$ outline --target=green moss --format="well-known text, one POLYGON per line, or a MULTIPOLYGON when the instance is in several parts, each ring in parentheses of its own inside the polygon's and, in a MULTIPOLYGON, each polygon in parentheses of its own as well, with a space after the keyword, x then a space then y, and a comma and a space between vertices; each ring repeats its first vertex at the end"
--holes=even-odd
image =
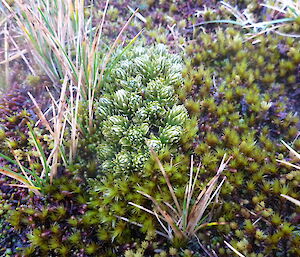
POLYGON ((41 78, 38 76, 28 75, 26 79, 28 84, 33 87, 35 87, 41 82, 41 78))
POLYGON ((104 256, 112 246, 105 238, 98 239, 97 234, 106 232, 101 227, 98 211, 92 208, 88 209, 87 205, 88 197, 85 190, 79 186, 77 182, 67 175, 64 178, 56 179, 53 184, 45 187, 46 195, 45 199, 35 199, 40 203, 35 206, 23 206, 15 210, 10 211, 9 217, 9 221, 12 226, 19 231, 26 234, 30 244, 28 247, 24 248, 19 251, 24 256, 66 256, 82 254, 85 256, 104 256), (63 198, 57 198, 57 194, 65 195, 63 198), (85 199, 84 203, 81 203, 81 198, 85 199), (42 205, 42 209, 38 208, 42 205))
MULTIPOLYGON (((105 75, 101 90, 96 94, 95 125, 89 132, 85 130, 85 113, 81 110, 84 138, 79 144, 80 159, 69 170, 85 172, 86 177, 97 176, 99 180, 90 180, 88 198, 76 184, 62 181, 47 189, 49 194, 42 210, 31 207, 13 213, 10 220, 16 229, 27 229, 32 245, 24 250, 24 254, 36 253, 37 256, 58 255, 66 256, 79 253, 94 255, 96 251, 104 255, 122 254, 119 245, 129 247, 126 256, 142 256, 146 252, 155 256, 192 256, 197 250, 192 241, 187 250, 170 248, 168 244, 159 237, 143 242, 146 233, 151 234, 159 227, 157 220, 143 211, 127 204, 131 202, 153 209, 152 205, 139 194, 137 189, 150 194, 159 201, 171 201, 166 183, 153 159, 148 155, 149 145, 157 150, 179 198, 183 197, 189 169, 189 156, 193 149, 197 162, 203 162, 196 188, 201 189, 216 171, 218 160, 226 153, 234 157, 226 174, 227 178, 219 195, 219 201, 213 213, 222 222, 229 222, 225 226, 209 229, 200 234, 202 240, 222 256, 231 256, 232 252, 224 246, 224 234, 233 246, 247 256, 293 256, 299 252, 299 241, 295 235, 297 208, 280 197, 282 193, 298 198, 299 174, 276 163, 279 153, 287 154, 280 144, 280 139, 293 142, 298 133, 296 125, 299 121, 298 117, 290 112, 296 105, 291 92, 295 91, 299 82, 298 72, 300 59, 299 42, 295 39, 273 34, 258 36, 256 41, 246 40, 244 32, 227 25, 215 26, 210 24, 204 34, 198 29, 193 31, 194 39, 186 48, 185 66, 179 57, 175 57, 159 46, 151 49, 131 48, 119 61, 108 66, 111 73, 105 75), (80 206, 74 212, 70 213, 70 205, 80 206), (130 222, 136 222, 144 226, 140 230, 130 222), (110 240, 114 240, 113 249, 109 249, 110 240), (155 248, 162 253, 154 255, 155 248), (120 217, 128 218, 129 222, 125 222, 120 217), (37 213, 31 217, 34 209, 37 213)), ((205 1, 209 5, 197 18, 192 17, 179 23, 180 30, 190 31, 185 27, 198 21, 218 19, 221 14, 226 19, 234 18, 224 7, 214 13, 210 1, 205 1)), ((152 31, 154 20, 159 19, 165 24, 174 18, 147 16, 148 35, 160 42, 168 42, 164 29, 152 31)), ((258 1, 228 1, 232 6, 253 11, 254 18, 262 19, 263 13, 258 1)), ((178 1, 177 6, 167 1, 148 1, 149 6, 176 14, 183 1, 178 1)), ((8 126, 0 126, 0 139, 6 139, 9 125, 15 128, 23 117, 12 114, 2 119, 8 126)), ((284 32, 299 31, 298 20, 286 27, 284 32)), ((108 14, 112 20, 123 11, 111 8, 108 14)), ((20 143, 15 135, 10 139, 13 147, 18 148, 20 143)), ((17 131, 17 138, 24 138, 24 133, 17 131)), ((295 148, 300 144, 296 139, 295 148)), ((39 168, 32 162, 32 167, 39 168)))
MULTIPOLYGON (((199 135, 195 149, 195 153, 200 156, 204 155, 203 162, 209 170, 214 170, 215 166, 210 166, 208 161, 219 155, 220 149, 233 157, 227 174, 228 180, 224 184, 221 191, 221 198, 223 202, 230 201, 243 206, 242 210, 229 208, 225 203, 219 215, 232 222, 237 222, 239 230, 246 235, 245 241, 240 241, 236 244, 246 256, 259 251, 264 254, 272 251, 273 247, 280 245, 289 248, 288 253, 290 257, 294 254, 299 245, 293 240, 292 231, 287 225, 285 232, 291 236, 288 240, 284 240, 278 217, 288 222, 295 215, 296 211, 294 205, 283 206, 278 196, 282 193, 291 193, 298 190, 294 187, 299 183, 288 180, 294 178, 284 166, 279 166, 276 160, 278 154, 286 151, 280 145, 280 138, 290 142, 295 139, 298 133, 297 125, 298 116, 288 112, 292 108, 287 97, 297 86, 297 67, 294 63, 294 56, 288 52, 293 50, 281 51, 282 46, 288 49, 300 49, 298 40, 277 36, 266 36, 256 38, 261 41, 257 44, 242 40, 244 36, 241 32, 232 28, 223 29, 209 30, 206 34, 200 33, 196 40, 186 48, 186 69, 183 76, 188 80, 195 83, 185 91, 185 103, 188 110, 198 117, 199 135), (253 213, 268 220, 265 225, 258 224, 257 229, 251 225, 256 221, 253 213), (195 103, 201 103, 201 107, 197 109, 191 107, 195 103), (268 241, 268 237, 278 238, 272 243, 268 241), (245 225, 240 217, 248 218, 245 225), (262 201, 265 204, 263 208, 259 207, 262 201), (215 81, 212 86, 211 80, 215 81), (280 236, 276 237, 277 232, 280 236)), ((232 239, 236 238, 232 227, 228 232, 232 239)), ((226 228, 218 228, 221 232, 226 228)))

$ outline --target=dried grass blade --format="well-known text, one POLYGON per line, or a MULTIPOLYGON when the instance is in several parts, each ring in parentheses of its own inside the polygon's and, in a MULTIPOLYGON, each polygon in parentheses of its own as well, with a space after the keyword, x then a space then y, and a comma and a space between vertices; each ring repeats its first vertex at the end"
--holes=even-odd
POLYGON ((7 21, 11 18, 12 15, 10 15, 4 18, 4 19, 0 21, 0 27, 7 21))
POLYGON ((128 202, 129 204, 138 208, 142 210, 155 216, 155 213, 152 211, 140 205, 136 204, 132 202, 128 202))
MULTIPOLYGON (((35 173, 28 169, 24 167, 23 168, 24 170, 35 178, 38 183, 41 184, 41 180, 39 178, 35 173)), ((14 160, 5 155, 4 155, 0 153, 0 157, 1 157, 6 160, 12 164, 17 165, 18 167, 18 163, 14 160)))
POLYGON ((0 167, 0 173, 9 177, 15 179, 20 182, 26 185, 30 186, 30 184, 25 177, 9 169, 4 167, 0 167))
POLYGON ((282 25, 281 23, 280 25, 274 26, 271 27, 256 33, 254 35, 250 33, 248 34, 252 35, 242 42, 246 42, 258 36, 269 32, 270 31, 277 31, 275 30, 279 28, 283 26, 282 25))
POLYGON ((205 249, 207 248, 201 243, 199 238, 196 236, 195 236, 198 242, 198 243, 203 250, 209 257, 218 257, 213 250, 212 254, 213 252, 213 256, 211 254, 208 250, 209 249, 205 249))
POLYGON ((173 238, 171 231, 167 229, 161 220, 156 212, 154 212, 155 216, 160 224, 167 234, 168 238, 171 239, 173 238))
POLYGON ((221 5, 222 3, 226 9, 232 14, 234 15, 236 19, 242 21, 244 24, 247 21, 243 14, 237 9, 233 7, 229 4, 223 1, 221 1, 221 5))
POLYGON ((244 255, 239 252, 227 242, 225 240, 224 242, 228 247, 229 248, 236 254, 241 257, 246 257, 244 255))
POLYGON ((278 34, 278 35, 287 37, 300 38, 300 35, 299 34, 295 34, 285 33, 275 30, 274 33, 278 34))
MULTIPOLYGON (((62 65, 67 72, 70 76, 76 83, 77 78, 76 75, 77 75, 76 70, 68 55, 65 50, 61 44, 58 40, 53 31, 51 31, 51 27, 48 23, 47 19, 43 20, 48 26, 48 27, 43 24, 42 21, 32 14, 30 10, 22 5, 21 3, 21 8, 27 13, 28 17, 30 20, 30 24, 35 24, 40 28, 39 32, 41 33, 43 39, 48 44, 55 54, 55 57, 59 59, 58 65, 62 65)), ((37 36, 33 39, 31 35, 31 41, 35 41, 33 40, 38 37, 37 36)))
POLYGON ((167 202, 163 202, 166 206, 170 208, 170 210, 174 213, 176 217, 178 217, 179 220, 180 218, 180 216, 176 209, 172 207, 172 205, 167 202))
POLYGON ((163 217, 164 220, 170 225, 173 230, 175 234, 178 238, 184 238, 185 236, 175 223, 171 216, 165 211, 161 208, 160 204, 152 197, 144 192, 138 191, 138 192, 146 197, 152 201, 155 205, 157 209, 163 217))
POLYGON ((91 52, 89 58, 90 61, 91 59, 93 64, 93 57, 95 53, 97 50, 102 34, 104 24, 109 2, 109 0, 107 0, 105 6, 102 18, 100 25, 96 30, 95 36, 93 41, 92 46, 91 52))
POLYGON ((205 209, 206 208, 208 207, 208 206, 214 198, 219 192, 222 186, 226 179, 226 177, 224 177, 214 192, 210 199, 206 205, 205 209))
POLYGON ((38 187, 26 185, 14 184, 3 184, 5 185, 15 187, 19 187, 23 188, 32 189, 40 190, 40 188, 38 187))
POLYGON ((294 154, 300 161, 300 154, 298 153, 286 143, 282 140, 281 142, 287 147, 292 154, 294 154))
POLYGON ((193 181, 193 170, 194 166, 193 155, 191 157, 190 172, 190 177, 188 185, 187 203, 187 209, 189 206, 189 204, 192 197, 193 181))
POLYGON ((188 219, 189 221, 187 226, 187 230, 191 235, 193 232, 193 231, 201 218, 206 209, 206 205, 209 200, 216 183, 217 183, 219 176, 219 174, 216 174, 210 182, 208 188, 203 189, 203 191, 199 194, 203 196, 201 196, 201 200, 195 204, 190 214, 188 219))
POLYGON ((285 13, 287 12, 282 8, 281 8, 274 6, 266 4, 259 4, 262 6, 267 8, 278 12, 286 14, 285 13))
POLYGON ((197 181, 201 166, 201 163, 199 163, 196 174, 194 180, 193 184, 190 198, 191 198, 194 192, 195 186, 197 181))
MULTIPOLYGON (((136 14, 136 17, 142 21, 142 22, 146 24, 147 22, 147 20, 143 17, 145 16, 142 16, 138 11, 136 14)), ((127 4, 128 9, 133 13, 136 12, 128 5, 127 4)))
POLYGON ((183 227, 186 227, 187 223, 189 207, 192 196, 193 182, 193 165, 194 167, 193 160, 193 156, 192 154, 191 158, 189 183, 187 184, 184 197, 183 208, 183 216, 182 214, 183 227))
MULTIPOLYGON (((89 58, 90 62, 88 63, 88 67, 91 68, 93 64, 94 68, 94 74, 90 74, 88 86, 89 86, 88 90, 89 94, 88 96, 89 112, 89 125, 90 131, 92 127, 93 113, 93 101, 95 93, 95 89, 97 85, 97 84, 100 85, 100 82, 104 72, 105 67, 103 68, 99 78, 99 79, 98 83, 97 81, 96 77, 99 71, 99 63, 93 59, 96 57, 97 60, 97 57, 96 52, 99 44, 103 29, 106 14, 109 2, 109 0, 107 0, 105 6, 104 11, 100 25, 96 30, 96 34, 95 36, 92 44, 92 48, 89 54, 89 58), (91 78, 92 80, 92 76, 94 76, 94 80, 92 84, 91 78), (98 63, 95 67, 96 62, 98 63)), ((109 57, 108 56, 107 63, 109 59, 109 57)))
POLYGON ((36 74, 34 70, 30 64, 28 60, 24 55, 24 54, 28 52, 26 49, 21 50, 16 42, 12 36, 8 35, 10 40, 16 48, 18 50, 18 54, 22 57, 23 61, 25 62, 29 69, 31 73, 35 76, 36 76, 36 74))
POLYGON ((294 203, 295 205, 300 206, 300 201, 294 198, 284 194, 281 194, 281 196, 294 203))
POLYGON ((12 153, 16 161, 24 176, 31 186, 34 186, 33 182, 32 182, 26 173, 23 167, 18 159, 18 158, 12 149, 12 153))
POLYGON ((4 52, 5 64, 4 62, 5 66, 5 77, 6 87, 9 87, 9 59, 8 54, 9 50, 8 35, 7 23, 6 21, 4 28, 4 52))
POLYGON ((138 12, 138 8, 127 21, 123 27, 122 28, 109 51, 104 60, 104 64, 103 64, 100 75, 100 82, 103 75, 108 62, 111 56, 119 41, 121 37, 121 36, 128 26, 133 18, 136 14, 138 12))
POLYGON ((37 190, 41 188, 39 188, 31 185, 29 180, 28 182, 26 179, 26 178, 19 174, 14 172, 11 170, 4 167, 0 167, 0 173, 16 180, 25 185, 23 186, 31 190, 37 195, 41 195, 41 193, 37 190))
POLYGON ((50 132, 51 136, 55 135, 54 134, 53 130, 52 130, 50 125, 43 113, 33 96, 32 96, 30 92, 28 92, 28 94, 35 106, 37 110, 37 114, 45 127, 46 127, 49 132, 50 132))
POLYGON ((278 160, 277 158, 277 162, 279 162, 288 166, 291 166, 292 167, 300 170, 300 166, 292 164, 292 163, 282 160, 278 160))
MULTIPOLYGON (((121 37, 121 36, 128 26, 135 15, 138 11, 138 8, 134 13, 128 20, 122 28, 118 35, 109 51, 105 57, 103 65, 101 69, 101 70, 97 86, 100 87, 104 73, 104 72, 112 54, 118 43, 121 37)), ((95 88, 93 87, 91 94, 89 98, 89 128, 91 131, 93 124, 93 101, 95 93, 95 88)))
POLYGON ((64 82, 62 86, 60 99, 59 100, 57 118, 55 115, 54 124, 54 145, 52 162, 50 176, 50 183, 52 183, 53 179, 53 177, 57 175, 58 159, 59 159, 58 155, 60 147, 60 139, 61 133, 62 135, 64 131, 62 130, 63 126, 62 127, 63 122, 63 118, 65 103, 65 99, 68 81, 66 75, 64 79, 64 82))
POLYGON ((0 65, 5 64, 8 62, 8 63, 18 58, 28 52, 27 51, 25 48, 24 50, 22 50, 19 52, 18 52, 15 54, 9 57, 7 58, 9 59, 0 62, 0 65))
POLYGON ((182 210, 180 206, 177 198, 174 191, 168 176, 165 171, 163 166, 154 150, 152 149, 151 148, 151 153, 155 159, 165 179, 170 192, 177 209, 178 212, 181 216, 182 214, 182 210))
POLYGON ((143 33, 144 30, 142 28, 142 30, 138 32, 135 36, 126 46, 118 56, 117 55, 107 69, 107 74, 109 74, 113 68, 114 68, 116 64, 121 58, 124 54, 126 52, 130 49, 139 36, 143 33))
MULTIPOLYGON (((226 154, 224 154, 223 158, 220 165, 216 175, 210 180, 206 187, 202 191, 199 195, 191 211, 188 219, 189 221, 187 227, 187 229, 188 233, 193 234, 194 230, 205 211, 208 205, 206 204, 212 200, 211 194, 212 194, 216 184, 217 184, 219 177, 232 157, 228 158, 227 162, 226 160, 225 162, 226 154)), ((212 195, 215 196, 215 194, 212 195)))
MULTIPOLYGON (((79 79, 76 91, 75 110, 73 111, 72 105, 70 112, 72 113, 71 116, 71 144, 69 158, 70 164, 75 157, 78 143, 78 125, 77 123, 80 98, 81 83, 80 82, 82 78, 83 72, 83 71, 81 68, 79 75, 79 79)), ((73 95, 73 93, 70 89, 70 94, 73 95)), ((73 101, 70 102, 73 104, 73 101)))

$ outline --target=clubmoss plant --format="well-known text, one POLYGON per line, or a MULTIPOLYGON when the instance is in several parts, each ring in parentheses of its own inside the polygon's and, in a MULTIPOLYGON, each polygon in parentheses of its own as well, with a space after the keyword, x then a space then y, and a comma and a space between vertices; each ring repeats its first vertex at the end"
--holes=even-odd
POLYGON ((128 50, 121 56, 119 61, 108 66, 109 74, 105 76, 105 82, 101 90, 101 95, 95 104, 95 121, 97 128, 93 134, 88 134, 85 143, 96 155, 98 162, 98 178, 109 171, 121 176, 136 171, 141 171, 149 157, 149 147, 159 151, 164 148, 173 146, 179 142, 186 130, 187 122, 189 121, 188 112, 184 106, 178 104, 175 88, 180 87, 182 83, 181 71, 183 62, 179 56, 168 53, 168 49, 164 45, 160 45, 149 47, 136 46, 128 50), (93 142, 90 146, 88 142, 93 142))

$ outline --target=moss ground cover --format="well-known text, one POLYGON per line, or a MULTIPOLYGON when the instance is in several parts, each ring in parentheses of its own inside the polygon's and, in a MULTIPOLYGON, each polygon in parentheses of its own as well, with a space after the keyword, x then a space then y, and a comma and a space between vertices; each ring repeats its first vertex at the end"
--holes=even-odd
MULTIPOLYGON (((232 245, 247 256, 266 253, 279 254, 278 244, 283 249, 289 249, 290 254, 296 254, 297 236, 292 231, 297 228, 294 219, 297 215, 297 208, 280 199, 279 193, 288 192, 298 198, 298 180, 297 176, 290 179, 286 178, 290 171, 284 167, 276 165, 276 159, 279 153, 284 152, 282 145, 278 143, 278 139, 293 141, 297 136, 299 118, 289 111, 292 105, 287 96, 289 91, 294 91, 298 84, 294 73, 299 63, 296 56, 287 52, 281 52, 279 45, 289 44, 292 48, 299 48, 298 41, 279 36, 261 37, 259 45, 248 41, 243 42, 243 34, 232 28, 224 30, 217 30, 215 34, 199 34, 199 41, 187 47, 188 54, 193 57, 188 59, 185 73, 187 78, 185 87, 179 94, 189 110, 199 117, 199 136, 195 152, 204 156, 202 161, 208 168, 215 169, 212 159, 225 152, 232 154, 233 158, 229 165, 228 179, 220 192, 224 200, 224 204, 220 211, 220 220, 230 220, 231 225, 219 227, 219 231, 227 234, 232 231, 232 245), (267 65, 260 66, 258 62, 262 60, 269 60, 267 65), (289 71, 285 69, 284 63, 291 63, 289 71), (252 224, 258 219, 262 222, 261 226, 252 224), (275 220, 280 217, 281 222, 276 224, 275 220), (287 228, 290 234, 284 234, 287 228)), ((222 246, 219 250, 220 254, 226 254, 222 246)))
MULTIPOLYGON (((299 200, 299 182, 300 178, 297 155, 289 150, 281 141, 287 142, 296 152, 300 152, 299 123, 299 86, 300 54, 298 9, 294 2, 284 1, 265 2, 257 1, 131 1, 130 9, 140 8, 139 13, 120 39, 125 41, 126 36, 134 37, 144 27, 140 42, 125 44, 112 54, 104 72, 98 69, 99 80, 88 76, 89 68, 78 69, 78 82, 66 95, 66 103, 72 107, 65 112, 64 150, 74 147, 74 131, 78 131, 78 147, 75 158, 65 165, 61 150, 58 155, 58 174, 52 184, 46 185, 42 195, 35 195, 26 189, 6 185, 15 182, 2 176, 0 181, 2 214, 0 221, 0 253, 4 256, 115 256, 232 256, 299 256, 299 206, 281 195, 299 200), (184 223, 179 217, 191 220, 192 208, 198 203, 188 192, 205 192, 214 178, 224 153, 232 157, 217 178, 215 200, 205 206, 203 216, 197 225, 204 224, 197 232, 182 239, 172 221, 177 219, 180 229, 184 223), (75 88, 82 77, 101 82, 92 98, 78 100, 75 107, 67 100, 77 97, 75 88), (69 122, 68 110, 75 110, 77 123, 69 122), (151 148, 157 153, 158 159, 149 153, 151 148), (191 174, 198 174, 194 183, 191 174)), ((45 96, 45 85, 52 87, 52 82, 44 77, 28 76, 27 87, 13 88, 0 99, 0 152, 12 157, 11 148, 18 151, 21 162, 42 172, 34 144, 28 135, 27 122, 34 123, 40 118, 27 94, 30 90, 45 113, 52 104, 45 96), (26 158, 29 154, 31 160, 27 163, 26 158)), ((105 9, 106 2, 96 1, 94 10, 87 2, 81 19, 92 17, 91 25, 100 24, 105 13, 108 25, 102 29, 105 43, 118 34, 116 28, 127 22, 119 17, 127 11, 127 1, 114 1, 105 9)), ((42 145, 51 145, 51 137, 43 121, 36 130, 42 145)), ((67 82, 66 78, 50 90, 54 99, 59 97, 59 86, 67 82)), ((20 84, 24 71, 11 80, 20 84)), ((1 157, 0 166, 9 165, 1 157)), ((99 48, 99 61, 105 55, 99 48)), ((86 86, 86 95, 94 91, 86 86)), ((49 119, 51 125, 57 126, 56 121, 49 119)), ((75 52, 70 61, 77 60, 75 52)), ((44 154, 52 155, 51 149, 44 154)), ((11 167, 17 172, 17 165, 11 167)), ((59 58, 54 60, 61 64, 59 58)))

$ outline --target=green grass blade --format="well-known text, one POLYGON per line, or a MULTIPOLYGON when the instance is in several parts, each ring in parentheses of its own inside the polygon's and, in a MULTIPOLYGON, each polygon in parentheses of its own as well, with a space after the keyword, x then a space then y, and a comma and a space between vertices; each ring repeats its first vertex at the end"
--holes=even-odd
POLYGON ((58 40, 53 36, 48 37, 57 45, 63 54, 63 55, 66 59, 73 73, 73 76, 74 74, 76 80, 78 81, 78 76, 77 72, 73 63, 70 59, 67 52, 66 51, 62 46, 58 40))
POLYGON ((198 23, 194 25, 188 27, 191 28, 198 26, 209 24, 222 23, 236 25, 240 26, 244 26, 245 24, 235 21, 231 20, 214 20, 210 21, 206 21, 199 23, 198 23))
POLYGON ((186 228, 187 224, 188 212, 189 211, 187 207, 187 200, 188 199, 184 198, 183 207, 182 214, 183 212, 183 218, 182 216, 183 222, 183 228, 186 228))
POLYGON ((53 36, 57 36, 56 35, 49 23, 48 19, 47 18, 44 14, 42 10, 39 8, 38 9, 38 10, 44 21, 47 27, 47 28, 53 36))
POLYGON ((50 172, 50 168, 48 164, 47 163, 47 159, 43 150, 40 143, 35 134, 30 124, 28 122, 28 126, 31 134, 34 140, 35 145, 40 154, 42 158, 41 158, 43 163, 42 163, 45 170, 46 181, 48 181, 49 176, 50 172))
POLYGON ((278 19, 269 21, 261 22, 249 25, 244 26, 244 28, 257 27, 266 27, 276 24, 280 23, 284 23, 288 22, 295 21, 295 18, 281 18, 283 19, 278 19))
POLYGON ((287 8, 291 10, 293 14, 297 17, 299 17, 299 15, 296 11, 296 9, 290 6, 287 6, 287 8))
POLYGON ((63 146, 59 146, 60 152, 62 157, 63 163, 64 161, 65 166, 67 166, 67 157, 65 152, 65 148, 64 150, 63 146))

